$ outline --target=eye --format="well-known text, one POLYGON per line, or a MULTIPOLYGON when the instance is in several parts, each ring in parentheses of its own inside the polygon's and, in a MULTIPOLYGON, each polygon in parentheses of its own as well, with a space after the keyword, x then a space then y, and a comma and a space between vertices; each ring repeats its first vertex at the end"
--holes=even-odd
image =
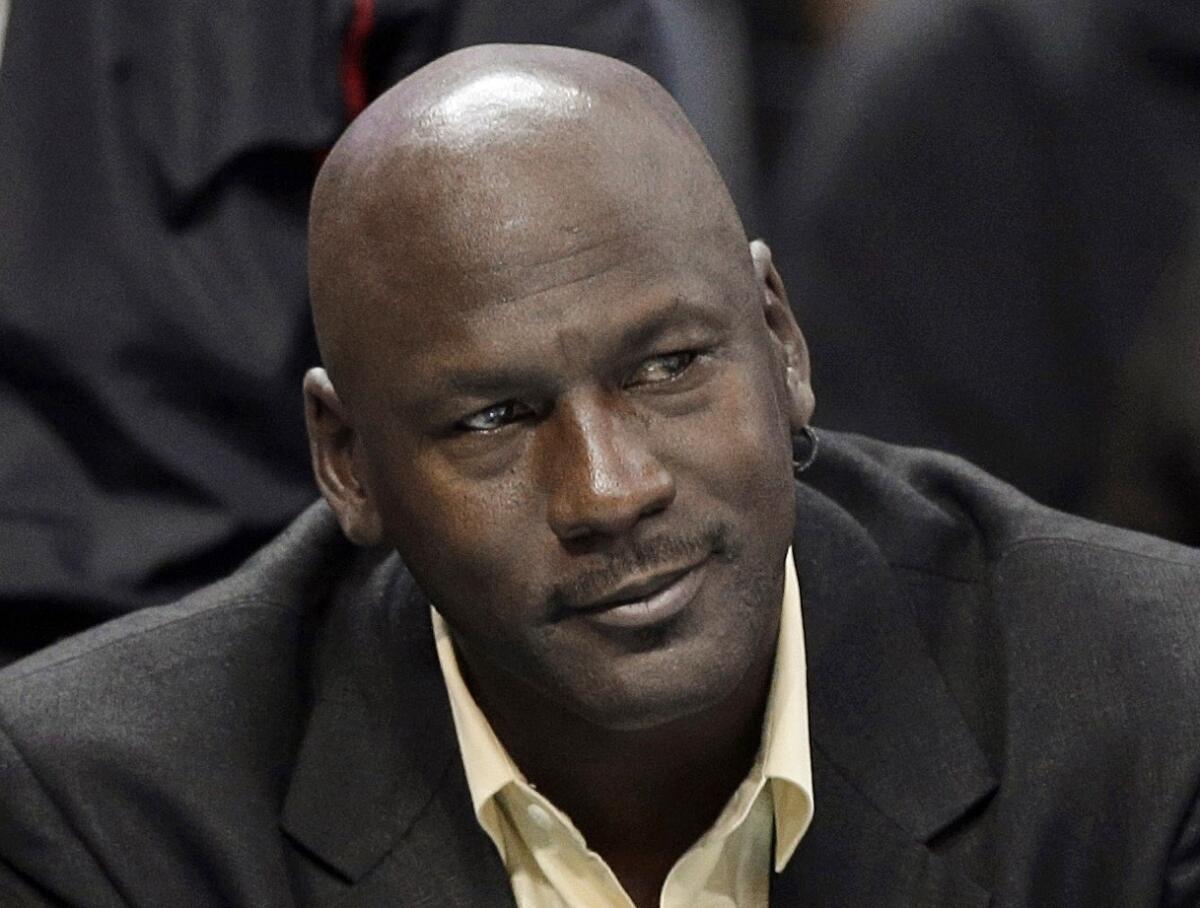
POLYGON ((695 359, 697 354, 693 351, 679 351, 651 357, 641 363, 634 372, 627 383, 629 385, 639 385, 654 384, 674 379, 685 371, 695 359))
POLYGON ((459 421, 458 428, 463 431, 474 432, 483 432, 494 431, 530 415, 533 411, 530 407, 515 400, 508 400, 488 406, 469 415, 459 421))

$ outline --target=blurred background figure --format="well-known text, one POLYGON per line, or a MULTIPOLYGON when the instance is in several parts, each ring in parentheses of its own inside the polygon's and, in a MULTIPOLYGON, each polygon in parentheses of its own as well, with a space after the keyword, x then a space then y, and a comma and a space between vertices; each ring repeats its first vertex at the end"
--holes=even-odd
POLYGON ((815 74, 823 69, 826 52, 855 21, 875 4, 889 0, 755 0, 649 0, 662 42, 663 80, 705 140, 728 185, 750 234, 775 237, 778 172, 793 166, 787 142, 802 130, 809 84, 815 74))
POLYGON ((194 3, 186 0, 57 3, 17 0, 12 5, 0 82, 0 552, 0 658, 8 659, 123 611, 170 599, 228 572, 314 498, 299 390, 303 370, 318 360, 307 310, 305 240, 308 193, 322 155, 356 112, 401 76, 453 47, 492 39, 572 42, 653 69, 651 16, 641 2, 556 3, 535 16, 522 5, 405 0, 333 0, 194 3))
POLYGON ((820 424, 963 453, 1047 503, 1197 541, 1195 434, 1194 348, 1196 224, 1200 123, 1200 16, 1191 0, 1138 5, 1129 0, 758 0, 602 0, 507 4, 486 0, 218 0, 204 5, 180 0, 0 0, 12 4, 0 76, 0 663, 121 612, 170 599, 228 572, 316 496, 308 468, 298 382, 316 356, 307 309, 304 233, 308 193, 321 157, 353 116, 401 77, 452 48, 493 41, 555 43, 607 53, 645 69, 675 94, 711 149, 752 234, 769 238, 814 351, 820 424))
POLYGON ((1200 157, 1200 6, 1189 0, 1143 3, 1124 0, 886 0, 858 22, 826 59, 805 100, 806 112, 780 144, 767 216, 800 319, 812 346, 820 423, 961 453, 1045 503, 1200 543, 1195 514, 1197 463, 1172 471, 1179 485, 1163 486, 1160 519, 1123 510, 1118 484, 1142 485, 1157 455, 1145 447, 1152 436, 1140 431, 1139 455, 1125 430, 1152 418, 1168 420, 1186 387, 1194 398, 1198 380, 1194 358, 1148 384, 1164 341, 1158 324, 1194 324, 1196 284, 1177 290, 1196 227, 1200 157), (1171 298, 1193 293, 1190 310, 1171 298), (1169 383, 1176 386, 1171 398, 1157 397, 1169 383))
POLYGON ((1200 545, 1200 217, 1193 217, 1188 238, 1170 265, 1159 296, 1151 301, 1144 328, 1132 345, 1121 376, 1113 413, 1118 416, 1104 424, 1101 469, 1094 489, 1087 502, 1088 510, 1100 519, 1200 545))

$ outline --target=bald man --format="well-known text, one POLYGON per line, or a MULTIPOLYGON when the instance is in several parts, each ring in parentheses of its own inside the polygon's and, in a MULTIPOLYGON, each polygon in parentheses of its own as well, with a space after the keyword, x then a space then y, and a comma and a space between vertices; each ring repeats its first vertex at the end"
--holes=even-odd
POLYGON ((748 240, 712 163, 675 105, 646 76, 607 58, 550 48, 484 46, 445 57, 404 81, 363 113, 328 158, 313 195, 310 282, 323 363, 303 383, 313 467, 323 500, 233 576, 174 605, 138 613, 59 645, 0 674, 0 904, 87 906, 832 906, 1186 906, 1200 901, 1200 669, 1200 554, 1050 512, 954 458, 813 432, 808 352, 765 244, 748 240))

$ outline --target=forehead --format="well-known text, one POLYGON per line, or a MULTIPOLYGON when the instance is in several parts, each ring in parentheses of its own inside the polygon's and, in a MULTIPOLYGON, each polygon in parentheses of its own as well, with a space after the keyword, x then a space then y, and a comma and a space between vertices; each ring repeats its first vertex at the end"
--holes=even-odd
POLYGON ((368 266, 387 268, 389 282, 422 280, 422 265, 452 264, 456 269, 471 272, 494 272, 575 254, 584 242, 601 244, 656 224, 662 242, 715 219, 739 235, 742 231, 722 183, 699 143, 668 125, 651 120, 635 106, 604 103, 583 93, 507 72, 473 82, 409 122, 395 146, 376 155, 359 181, 356 207, 361 206, 368 266), (514 95, 528 102, 514 105, 514 95), (390 253, 403 248, 402 258, 390 253))
POLYGON ((619 153, 615 136, 559 135, 564 127, 531 137, 521 137, 498 150, 494 146, 469 144, 448 148, 441 143, 412 151, 393 172, 379 174, 379 187, 367 197, 364 225, 372 248, 364 250, 392 284, 412 284, 429 279, 428 269, 445 267, 465 276, 499 277, 612 247, 639 235, 661 246, 711 242, 715 222, 729 226, 720 206, 714 206, 684 175, 668 173, 657 149, 649 148, 642 154, 619 153))
POLYGON ((698 225, 694 244, 657 241, 654 230, 578 232, 575 241, 550 254, 494 263, 490 268, 448 271, 444 283, 417 304, 381 301, 361 355, 375 393, 385 400, 418 399, 456 384, 456 376, 510 375, 553 376, 558 380, 606 366, 661 339, 682 343, 700 342, 702 333, 728 330, 747 312, 755 287, 746 246, 724 243, 698 225))
MULTIPOLYGON (((386 365, 428 363, 431 350, 470 343, 473 349, 525 347, 526 355, 539 355, 529 344, 571 327, 625 318, 631 304, 689 298, 728 297, 754 281, 744 234, 719 178, 700 149, 663 130, 621 122, 623 113, 603 129, 563 119, 497 139, 497 129, 485 132, 486 142, 416 139, 369 176, 350 256, 335 263, 339 297, 353 305, 355 370, 377 372, 386 365)), ((487 101, 472 95, 471 104, 487 101)))

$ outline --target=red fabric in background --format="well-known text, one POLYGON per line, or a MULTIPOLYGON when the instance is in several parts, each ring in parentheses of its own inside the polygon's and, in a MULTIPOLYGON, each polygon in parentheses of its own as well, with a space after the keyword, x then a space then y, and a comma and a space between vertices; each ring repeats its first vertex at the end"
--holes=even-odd
POLYGON ((344 42, 340 73, 343 98, 348 120, 353 120, 366 106, 369 100, 365 64, 365 47, 373 26, 375 17, 375 0, 354 0, 352 17, 344 42))

